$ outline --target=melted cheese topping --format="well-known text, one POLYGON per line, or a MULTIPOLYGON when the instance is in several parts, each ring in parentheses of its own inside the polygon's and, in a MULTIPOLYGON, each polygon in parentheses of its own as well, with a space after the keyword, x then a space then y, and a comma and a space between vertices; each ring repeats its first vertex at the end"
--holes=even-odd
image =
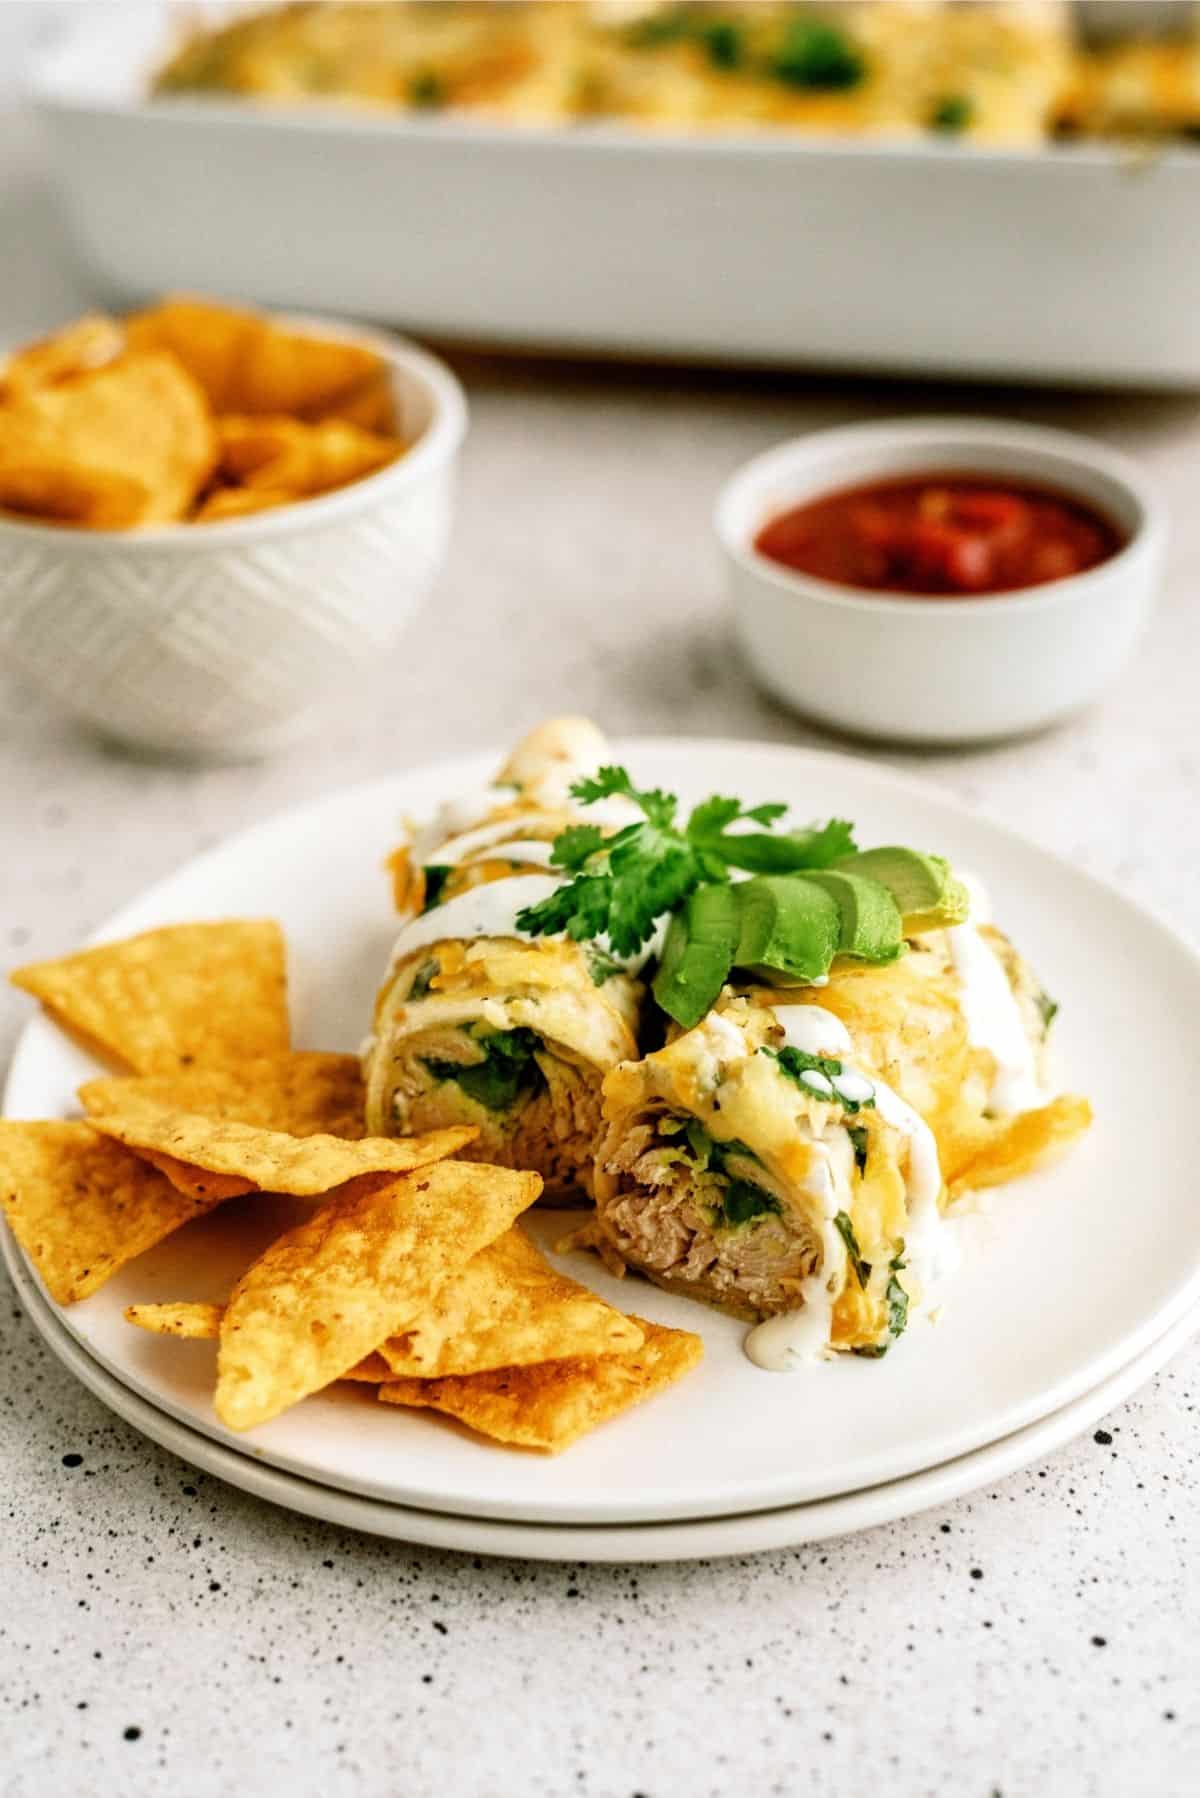
MULTIPOLYGON (((847 1059, 854 1047, 843 1021, 816 1005, 782 1005, 771 1008, 789 1046, 803 1053, 841 1059, 851 1098, 859 1093, 859 1082, 873 1090, 878 1115, 908 1139, 906 1258, 918 1276, 926 1301, 957 1263, 957 1250, 950 1238, 938 1206, 943 1185, 937 1143, 928 1125, 891 1087, 873 1075, 869 1076, 847 1059)), ((752 1331, 745 1345, 747 1354, 758 1365, 772 1371, 787 1371, 811 1361, 828 1345, 833 1303, 828 1284, 828 1268, 841 1266, 846 1251, 831 1221, 841 1203, 825 1191, 809 1188, 822 1199, 824 1212, 822 1272, 802 1284, 803 1309, 773 1317, 752 1331)), ((824 1175, 832 1192, 828 1150, 817 1144, 822 1153, 824 1175)), ((847 1195, 850 1189, 849 1171, 843 1163, 840 1185, 847 1195)), ((853 1154, 844 1128, 837 1127, 848 1154, 853 1154)))

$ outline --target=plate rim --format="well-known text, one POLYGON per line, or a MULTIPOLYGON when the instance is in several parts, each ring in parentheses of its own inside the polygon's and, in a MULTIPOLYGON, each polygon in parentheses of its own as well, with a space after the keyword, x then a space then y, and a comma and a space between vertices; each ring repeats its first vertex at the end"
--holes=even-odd
POLYGON ((1142 1387, 1200 1332, 1200 1306, 1179 1319, 1122 1368, 1066 1406, 1017 1431, 955 1459, 855 1492, 769 1510, 664 1522, 609 1524, 543 1524, 437 1511, 364 1496, 277 1467, 258 1454, 227 1445, 176 1418, 117 1379, 68 1331, 5 1227, 0 1244, 17 1297, 51 1355, 109 1410, 157 1445, 248 1495, 295 1513, 390 1540, 456 1552, 557 1563, 658 1564, 786 1550, 882 1526, 959 1499, 1058 1450, 1142 1387))
MULTIPOLYGON (((1155 909, 937 785, 863 756, 764 739, 663 734, 617 738, 611 745, 614 759, 669 751, 681 755, 755 752, 787 762, 819 766, 940 807, 986 829, 998 843, 1030 853, 1110 903, 1115 901, 1161 935, 1172 952, 1183 954, 1200 980, 1200 951, 1155 909)), ((128 901, 86 938, 89 945, 152 926, 131 920, 156 907, 179 879, 204 878, 210 867, 240 853, 265 833, 284 832, 349 804, 401 810, 404 802, 386 795, 409 782, 471 782, 493 770, 502 752, 484 748, 415 764, 301 801, 252 822, 177 867, 128 901)), ((1001 1440, 1059 1410, 1120 1370, 1200 1301, 1200 1255, 1188 1277, 1169 1300, 1099 1354, 1007 1409, 1000 1427, 979 1420, 942 1439, 937 1460, 929 1463, 920 1449, 890 1457, 888 1473, 868 1466, 850 1491, 868 1490, 888 1480, 907 1478, 1001 1440)), ((608 1501, 590 1504, 578 1497, 555 1500, 554 1513, 541 1519, 546 1527, 603 1523, 608 1527, 721 1515, 721 1500, 686 1501, 642 1489, 635 1517, 597 1514, 614 1510, 608 1501)), ((12 1115, 11 1098, 34 1033, 54 1028, 35 1015, 20 1033, 5 1084, 2 1113, 12 1115)), ((528 1502, 491 1495, 468 1513, 481 1518, 529 1520, 528 1502)), ((353 1484, 339 1488, 378 1502, 422 1505, 416 1494, 386 1492, 352 1475, 353 1484)), ((771 1512, 792 1502, 811 1503, 846 1493, 814 1494, 805 1500, 789 1500, 776 1491, 763 1491, 747 1511, 771 1512)), ((178 1421, 229 1447, 238 1441, 216 1421, 175 1414, 178 1421)), ((289 1455, 264 1449, 257 1452, 293 1477, 310 1477, 289 1455)), ((72 1326, 69 1309, 61 1316, 65 1328, 83 1348, 94 1353, 82 1332, 72 1326)), ((137 1395, 163 1411, 172 1408, 147 1392, 137 1395)), ((129 1390, 138 1391, 114 1366, 108 1370, 129 1390)), ((459 1502, 455 1514, 468 1514, 459 1502)))

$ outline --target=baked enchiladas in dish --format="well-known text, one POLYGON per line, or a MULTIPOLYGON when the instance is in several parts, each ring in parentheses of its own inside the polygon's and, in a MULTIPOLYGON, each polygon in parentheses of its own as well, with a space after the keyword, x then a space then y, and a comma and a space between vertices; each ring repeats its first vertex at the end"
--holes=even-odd
POLYGON ((1196 44, 1186 29, 1177 41, 1092 47, 1077 40, 1072 9, 1059 0, 820 0, 810 3, 605 0, 450 0, 362 0, 358 3, 295 4, 265 9, 190 36, 154 79, 156 95, 223 93, 270 105, 336 104, 430 115, 447 113, 530 126, 612 120, 639 129, 705 131, 765 130, 884 139, 924 137, 1010 146, 1036 146, 1064 134, 1187 134, 1200 119, 1196 44))
POLYGON ((1090 1123, 1087 1100, 1056 1091, 1047 1043, 1056 1008, 1021 955, 991 920, 983 888, 931 851, 893 844, 860 849, 844 820, 785 830, 785 806, 712 796, 683 817, 672 794, 639 790, 625 769, 604 764, 604 739, 583 720, 557 720, 526 738, 487 793, 455 803, 394 860, 404 923, 365 1051, 369 1127, 375 1134, 475 1124, 481 1158, 540 1171, 560 1197, 571 1191, 594 1207, 569 1242, 751 1323, 746 1349, 759 1366, 781 1371, 844 1349, 877 1359, 905 1332, 910 1316, 942 1304, 958 1251, 947 1219, 964 1194, 1023 1175, 1067 1147, 1090 1123))

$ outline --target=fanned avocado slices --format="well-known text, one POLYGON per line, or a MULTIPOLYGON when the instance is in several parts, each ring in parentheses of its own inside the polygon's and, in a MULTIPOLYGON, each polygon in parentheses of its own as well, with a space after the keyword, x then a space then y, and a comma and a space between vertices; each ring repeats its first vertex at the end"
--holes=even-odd
POLYGON ((902 916, 904 936, 950 927, 965 921, 969 910, 969 895, 964 885, 955 878, 948 862, 942 857, 923 853, 901 846, 881 846, 842 858, 835 865, 835 870, 875 881, 889 889, 902 916))
POLYGON ((740 929, 734 958, 736 966, 765 976, 780 975, 802 980, 815 979, 826 973, 839 944, 842 919, 836 899, 804 876, 759 876, 734 887, 740 916, 740 929))
POLYGON ((904 947, 901 913, 890 889, 875 879, 843 871, 830 870, 807 873, 805 879, 829 894, 839 907, 840 929, 837 953, 883 964, 899 957, 904 947))
POLYGON ((724 883, 699 887, 673 917, 667 931, 660 966, 652 986, 657 1003, 669 1016, 688 1029, 697 1024, 710 1008, 732 968, 740 930, 738 888, 724 883))

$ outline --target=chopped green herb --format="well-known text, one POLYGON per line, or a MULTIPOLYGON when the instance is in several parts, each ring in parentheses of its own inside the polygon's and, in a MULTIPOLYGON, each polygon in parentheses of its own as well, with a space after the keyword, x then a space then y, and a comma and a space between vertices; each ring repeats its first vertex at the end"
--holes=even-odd
POLYGON ((853 1147, 856 1165, 860 1174, 865 1172, 869 1147, 869 1138, 867 1128, 861 1125, 847 1126, 847 1132, 853 1147))
POLYGON ((520 1098, 529 1096, 545 1082, 535 1057, 542 1045, 536 1033, 528 1029, 519 1028, 474 1038, 485 1058, 473 1065, 427 1058, 425 1064, 434 1079, 455 1081, 467 1095, 490 1111, 500 1112, 510 1110, 520 1098))
POLYGON ((974 106, 969 97, 962 95, 946 95, 938 101, 929 118, 929 128, 934 131, 949 135, 959 134, 969 126, 974 116, 974 106))
POLYGON ((743 36, 737 25, 729 21, 716 21, 703 28, 700 37, 709 61, 714 68, 725 70, 734 69, 741 65, 744 57, 743 36))
POLYGON ((1042 988, 1037 995, 1036 1003, 1043 1027, 1043 1034, 1048 1033, 1050 1027, 1059 1010, 1059 1004, 1042 988))
POLYGON ((871 1265, 863 1259, 852 1223, 847 1213, 840 1210, 835 1216, 833 1221, 842 1238, 859 1285, 864 1291, 867 1287, 871 1276, 871 1265))
POLYGON ((889 1278, 884 1297, 888 1307, 888 1337, 882 1344, 860 1347, 854 1351, 857 1355, 867 1358, 882 1358, 907 1327, 909 1302, 907 1291, 897 1276, 907 1265, 903 1257, 905 1244, 901 1242, 895 1255, 889 1264, 889 1278))
POLYGON ((843 1063, 835 1058, 814 1055, 790 1046, 778 1051, 764 1046, 760 1052, 769 1056, 779 1064, 781 1071, 809 1096, 836 1103, 848 1114, 853 1115, 865 1108, 875 1108, 874 1094, 862 1100, 847 1098, 835 1085, 836 1080, 844 1074, 843 1063), (827 1094, 822 1088, 826 1081, 833 1090, 827 1094))
POLYGON ((424 899, 422 909, 423 913, 432 909, 440 903, 446 883, 454 870, 450 865, 430 864, 423 867, 424 883, 424 899))
POLYGON ((853 88, 862 81, 866 67, 864 56, 837 27, 820 21, 798 18, 791 21, 781 44, 770 61, 769 72, 788 85, 804 89, 834 91, 853 88))
POLYGON ((416 108, 433 110, 441 108, 446 102, 446 91, 441 79, 435 72, 427 70, 416 75, 410 83, 408 92, 409 104, 416 108))
POLYGON ((425 997, 429 992, 433 979, 439 971, 439 962, 435 959, 431 958, 420 965, 414 975, 407 997, 413 1000, 425 997))

